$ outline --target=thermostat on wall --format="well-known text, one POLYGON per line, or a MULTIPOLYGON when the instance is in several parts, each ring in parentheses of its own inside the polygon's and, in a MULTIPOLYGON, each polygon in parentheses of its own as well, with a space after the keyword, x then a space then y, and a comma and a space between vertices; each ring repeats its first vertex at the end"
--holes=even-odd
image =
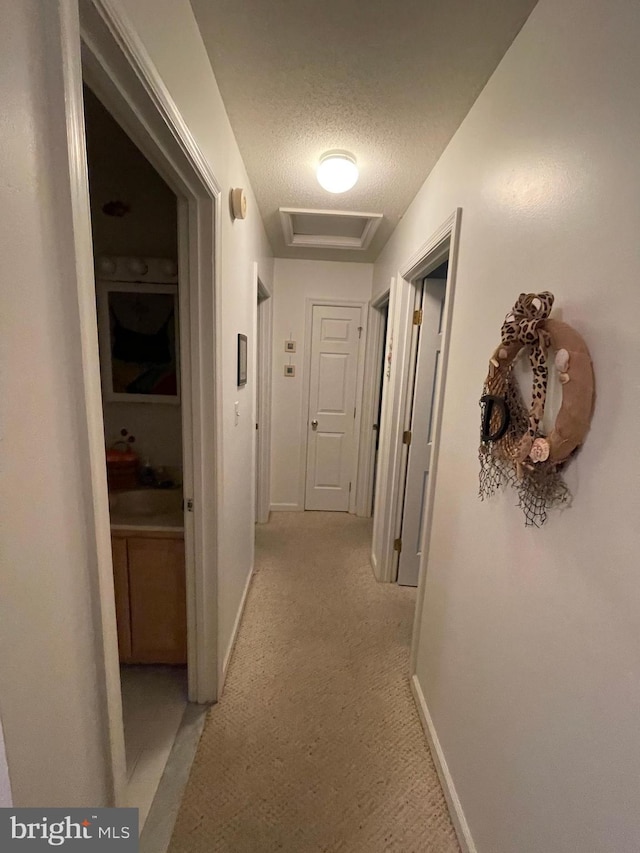
POLYGON ((235 188, 231 190, 231 210, 234 219, 246 219, 247 205, 246 196, 242 188, 235 188))

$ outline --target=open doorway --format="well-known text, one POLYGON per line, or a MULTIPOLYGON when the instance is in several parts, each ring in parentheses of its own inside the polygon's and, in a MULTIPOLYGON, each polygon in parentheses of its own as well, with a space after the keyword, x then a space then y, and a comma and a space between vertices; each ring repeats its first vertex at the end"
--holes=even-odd
POLYGON ((403 434, 403 444, 407 449, 400 529, 396 551, 398 558, 397 582, 401 585, 418 586, 420 559, 422 554, 426 499, 433 446, 433 430, 434 396, 441 363, 443 315, 448 267, 448 259, 422 281, 422 287, 415 289, 420 302, 413 327, 415 358, 412 384, 407 399, 409 414, 407 428, 403 434))
POLYGON ((177 197, 87 86, 84 93, 87 156, 98 313, 98 328, 116 612, 121 681, 127 781, 126 792, 127 805, 138 808, 142 829, 188 702, 185 530, 183 503, 183 417, 182 394, 184 368, 180 360, 181 319, 179 302, 177 197))
MULTIPOLYGON (((415 586, 425 574, 437 468, 442 404, 444 392, 454 292, 458 237, 461 211, 457 210, 406 263, 391 282, 388 333, 389 375, 384 377, 380 440, 376 473, 376 491, 372 540, 371 563, 376 580, 415 586), (405 546, 404 537, 408 537, 409 554, 405 554, 402 573, 399 578, 399 561, 405 546)), ((424 594, 418 590, 418 608, 424 594)))
POLYGON ((218 496, 221 488, 221 427, 218 406, 221 350, 219 304, 221 189, 142 45, 134 37, 129 21, 105 4, 81 3, 79 9, 68 5, 60 10, 65 123, 73 224, 73 237, 83 377, 79 392, 87 427, 87 447, 91 486, 87 498, 88 517, 87 532, 91 557, 94 604, 99 619, 95 637, 98 656, 96 668, 104 700, 106 728, 103 734, 110 761, 108 784, 109 802, 116 806, 127 805, 127 780, 109 505, 105 460, 105 441, 101 391, 95 277, 92 240, 83 93, 83 80, 176 195, 178 212, 178 299, 182 330, 179 346, 183 444, 184 538, 187 627, 188 693, 190 702, 205 703, 216 701, 223 663, 218 653, 217 575, 219 530, 218 496))

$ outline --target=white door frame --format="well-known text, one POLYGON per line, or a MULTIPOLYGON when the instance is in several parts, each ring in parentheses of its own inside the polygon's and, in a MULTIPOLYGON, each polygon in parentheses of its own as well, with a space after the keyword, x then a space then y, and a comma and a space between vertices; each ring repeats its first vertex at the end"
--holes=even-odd
MULTIPOLYGON (((351 481, 356 484, 362 414, 362 402, 364 378, 364 356, 367 338, 368 303, 360 301, 352 301, 336 299, 320 299, 307 296, 305 316, 305 339, 303 363, 303 393, 301 423, 300 462, 299 468, 300 472, 298 487, 298 505, 303 511, 305 506, 308 438, 308 411, 309 405, 312 346, 313 312, 314 306, 356 307, 360 309, 360 323, 362 331, 359 343, 357 375, 355 395, 356 405, 356 415, 354 427, 354 438, 353 467, 351 481)), ((356 514, 356 489, 352 489, 349 499, 349 513, 356 514)))
MULTIPOLYGON (((425 501, 425 520, 422 538, 418 589, 414 619, 410 660, 410 676, 412 680, 416 673, 416 666, 420 627, 424 603, 430 546, 434 499, 437 482, 443 407, 446 385, 447 372, 459 249, 460 225, 462 211, 459 207, 441 228, 446 228, 448 234, 444 238, 448 243, 448 268, 444 306, 443 310, 441 364, 433 400, 433 421, 431 466, 425 501)), ((416 267, 422 276, 426 275, 438 265, 431 265, 430 261, 437 248, 433 249, 427 244, 407 272, 412 276, 416 267)))
MULTIPOLYGON (((436 377, 441 368, 436 350, 426 338, 425 334, 433 335, 433 322, 438 323, 437 339, 440 346, 442 337, 441 325, 444 302, 441 298, 434 317, 432 302, 433 292, 427 296, 433 278, 426 276, 416 283, 416 309, 422 310, 422 323, 413 326, 413 335, 411 359, 411 373, 408 380, 407 407, 405 415, 405 428, 411 437, 409 443, 403 443, 404 452, 402 461, 401 482, 403 486, 398 507, 397 536, 402 543, 401 550, 396 552, 396 564, 394 571, 396 581, 405 585, 418 586, 407 578, 407 571, 411 576, 417 564, 414 559, 413 568, 408 568, 406 561, 411 559, 409 555, 413 550, 407 537, 411 530, 411 522, 420 522, 424 513, 419 513, 417 517, 408 508, 408 495, 412 474, 411 464, 412 454, 422 443, 422 451, 430 454, 429 444, 432 450, 432 432, 431 413, 436 377), (424 360, 430 357, 425 346, 435 355, 432 369, 425 374, 420 373, 426 366, 424 360), (428 410, 423 410, 426 399, 423 395, 426 389, 424 382, 432 384, 428 396, 431 405, 428 410), (422 416, 424 433, 416 435, 422 416), (421 389, 415 386, 420 381, 421 389), (406 577, 401 580, 401 573, 406 577)), ((422 536, 420 530, 414 528, 413 547, 418 548, 417 538, 422 536)), ((423 510, 426 493, 423 484, 422 505, 423 510)), ((420 465, 419 479, 423 478, 424 470, 420 465)), ((442 296, 447 292, 445 283, 442 296)))
MULTIPOLYGON (((432 502, 437 476, 442 401, 447 365, 454 293, 461 210, 459 207, 442 225, 401 267, 392 286, 389 321, 393 335, 393 353, 389 380, 384 394, 380 442, 379 467, 381 475, 376 490, 376 503, 374 509, 374 542, 379 541, 379 548, 372 550, 371 562, 377 580, 384 582, 396 582, 397 562, 394 542, 398 535, 398 519, 403 496, 402 473, 405 447, 402 441, 406 418, 410 378, 412 374, 412 313, 414 309, 416 288, 421 286, 422 279, 435 269, 448 257, 449 263, 446 294, 443 315, 443 330, 440 377, 434 397, 434 406, 432 468, 426 495, 424 536, 429 537, 432 512, 432 502)), ((419 588, 423 583, 423 570, 428 554, 423 550, 419 588)))
POLYGON ((383 383, 381 372, 381 366, 386 344, 384 308, 389 305, 389 288, 384 293, 370 303, 370 309, 368 315, 367 340, 365 356, 365 369, 362 406, 360 445, 356 490, 356 514, 360 517, 371 517, 372 511, 376 448, 376 441, 381 426, 377 423, 377 433, 373 428, 378 412, 383 383))
POLYGON ((255 479, 257 491, 253 505, 256 507, 256 522, 265 523, 269 521, 270 505, 270 482, 272 366, 273 305, 272 292, 258 276, 258 263, 254 262, 253 274, 256 309, 256 317, 254 329, 255 353, 254 371, 256 390, 254 405, 254 420, 258 425, 254 464, 257 475, 255 479))
POLYGON ((97 667, 104 682, 113 804, 125 805, 126 773, 105 456, 95 297, 94 268, 84 126, 83 77, 176 194, 178 201, 179 280, 188 286, 180 287, 181 335, 183 433, 185 498, 194 500, 194 512, 185 514, 185 527, 189 678, 189 699, 203 703, 216 701, 218 688, 217 609, 218 512, 221 490, 219 463, 222 453, 219 417, 221 391, 215 368, 220 362, 219 306, 221 189, 129 21, 124 18, 112 0, 59 0, 70 182, 84 374, 83 391, 91 472, 91 495, 98 576, 96 580, 96 610, 100 615, 97 667))
POLYGON ((402 383, 402 407, 403 415, 401 427, 401 444, 399 449, 397 491, 398 499, 395 505, 394 540, 390 578, 391 582, 397 582, 400 554, 395 548, 395 542, 401 538, 409 450, 409 446, 404 443, 404 433, 411 428, 411 417, 417 365, 419 338, 419 327, 412 322, 412 313, 421 308, 423 293, 423 274, 417 279, 411 279, 411 297, 413 301, 410 310, 408 345, 406 352, 406 376, 402 383))

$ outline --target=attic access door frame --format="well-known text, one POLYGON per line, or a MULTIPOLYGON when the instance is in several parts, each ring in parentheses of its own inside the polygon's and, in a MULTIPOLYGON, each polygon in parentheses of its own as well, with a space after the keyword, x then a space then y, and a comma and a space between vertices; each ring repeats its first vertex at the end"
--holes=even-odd
POLYGON ((187 387, 183 386, 183 441, 185 497, 193 500, 193 512, 185 512, 185 533, 190 700, 203 703, 216 701, 221 667, 217 645, 218 508, 221 492, 220 462, 222 455, 219 409, 220 388, 216 368, 221 362, 219 305, 221 189, 136 34, 111 0, 59 0, 59 19, 62 54, 73 235, 75 246, 76 282, 82 346, 84 382, 81 391, 86 419, 93 513, 90 547, 96 549, 95 608, 98 617, 96 643, 96 670, 106 709, 105 748, 110 768, 110 801, 117 806, 125 805, 126 770, 105 457, 93 257, 82 86, 83 78, 177 196, 179 261, 180 305, 183 327, 180 356, 186 370, 187 387))

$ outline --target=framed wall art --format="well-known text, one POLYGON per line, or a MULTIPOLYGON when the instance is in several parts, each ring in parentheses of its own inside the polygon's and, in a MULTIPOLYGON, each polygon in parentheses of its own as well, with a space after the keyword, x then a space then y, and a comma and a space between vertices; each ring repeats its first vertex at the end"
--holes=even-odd
POLYGON ((178 299, 177 286, 173 284, 147 284, 98 281, 97 286, 100 354, 103 398, 112 402, 147 402, 176 404, 180 402, 178 320, 178 299))
POLYGON ((240 387, 246 385, 247 381, 247 336, 242 334, 238 334, 238 342, 237 346, 238 350, 237 355, 237 386, 240 387))

